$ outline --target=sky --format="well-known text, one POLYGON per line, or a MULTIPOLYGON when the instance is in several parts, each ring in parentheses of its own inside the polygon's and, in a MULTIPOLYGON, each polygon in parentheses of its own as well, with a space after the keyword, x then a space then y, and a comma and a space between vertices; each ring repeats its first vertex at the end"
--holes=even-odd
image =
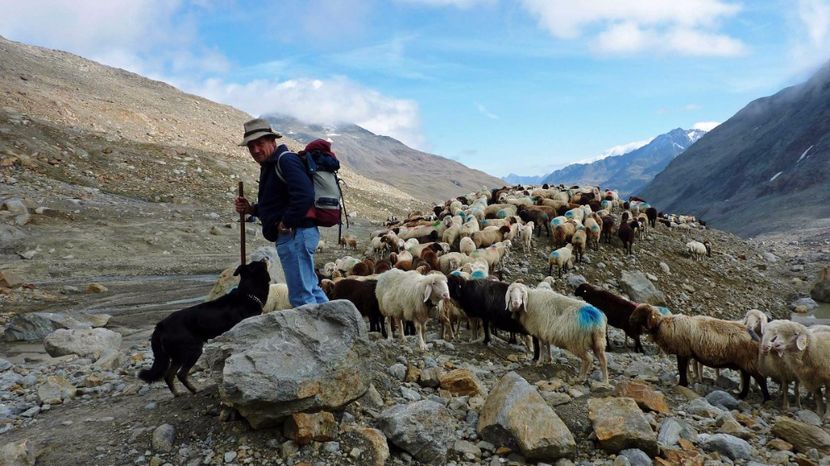
POLYGON ((266 2, 235 0, 0 0, 0 34, 8 39, 72 52, 84 57, 170 83, 182 90, 236 107, 251 114, 283 113, 316 124, 356 123, 375 133, 393 137, 412 147, 452 159, 499 177, 509 174, 540 175, 573 162, 593 159, 679 127, 712 129, 752 101, 803 81, 830 58, 830 0, 285 0, 266 2))

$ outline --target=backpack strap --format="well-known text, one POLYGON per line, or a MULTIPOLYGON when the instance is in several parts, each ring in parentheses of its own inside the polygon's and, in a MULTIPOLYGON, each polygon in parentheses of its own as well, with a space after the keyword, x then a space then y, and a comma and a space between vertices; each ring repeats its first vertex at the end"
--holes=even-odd
POLYGON ((286 181, 281 172, 279 162, 282 156, 288 153, 293 153, 289 149, 278 154, 277 159, 275 166, 275 170, 278 177, 285 183, 286 183, 286 181))

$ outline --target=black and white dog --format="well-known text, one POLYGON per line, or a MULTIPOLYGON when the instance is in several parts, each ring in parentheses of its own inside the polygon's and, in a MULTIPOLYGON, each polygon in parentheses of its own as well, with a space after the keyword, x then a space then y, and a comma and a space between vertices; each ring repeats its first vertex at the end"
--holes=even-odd
POLYGON ((240 277, 240 283, 236 289, 217 299, 174 312, 157 324, 151 338, 151 346, 154 356, 154 362, 150 368, 139 371, 138 377, 148 383, 164 379, 174 396, 180 396, 174 385, 173 377, 177 376, 183 385, 194 394, 196 390, 189 381, 188 374, 201 355, 203 346, 206 341, 229 330, 245 318, 261 314, 264 304, 268 297, 270 278, 265 260, 239 266, 233 274, 240 277))

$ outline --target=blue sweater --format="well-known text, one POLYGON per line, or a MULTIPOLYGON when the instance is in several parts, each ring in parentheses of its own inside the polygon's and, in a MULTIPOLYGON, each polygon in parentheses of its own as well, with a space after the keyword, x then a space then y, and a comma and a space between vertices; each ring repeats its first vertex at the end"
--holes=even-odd
POLYGON ((261 165, 258 197, 256 207, 256 214, 262 222, 263 235, 270 241, 276 241, 278 235, 277 226, 281 220, 286 227, 293 228, 314 226, 314 221, 305 217, 307 211, 312 207, 314 200, 314 187, 303 162, 298 155, 291 151, 284 145, 279 145, 269 159, 261 165), (289 151, 280 158, 280 171, 287 182, 283 182, 276 173, 277 156, 285 151, 289 151))

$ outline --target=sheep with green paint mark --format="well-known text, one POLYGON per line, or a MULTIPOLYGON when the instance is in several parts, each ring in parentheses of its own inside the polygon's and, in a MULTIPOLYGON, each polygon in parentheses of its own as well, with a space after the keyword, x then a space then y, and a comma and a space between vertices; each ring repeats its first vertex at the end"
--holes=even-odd
POLYGON ((542 347, 540 364, 550 360, 550 344, 564 349, 578 357, 583 362, 578 377, 578 381, 585 381, 593 363, 588 351, 593 351, 599 362, 603 382, 608 383, 608 373, 605 353, 606 339, 606 317, 602 312, 593 306, 575 298, 559 294, 549 289, 542 288, 530 289, 524 283, 514 282, 508 288, 505 298, 507 309, 516 316, 530 335, 537 337, 542 347))

